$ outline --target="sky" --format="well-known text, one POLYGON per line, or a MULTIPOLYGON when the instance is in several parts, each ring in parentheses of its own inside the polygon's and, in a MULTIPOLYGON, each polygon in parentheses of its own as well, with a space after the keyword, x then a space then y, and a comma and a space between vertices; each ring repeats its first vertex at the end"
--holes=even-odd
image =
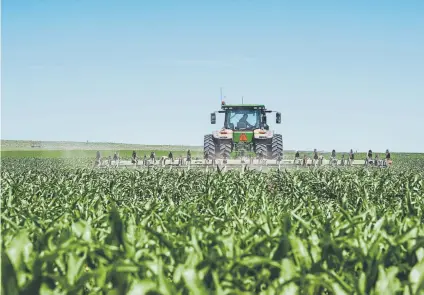
POLYGON ((234 0, 216 1, 70 0, 2 0, 2 47, 1 138, 17 140, 88 141, 157 144, 203 145, 203 136, 223 126, 223 114, 217 115, 217 125, 210 125, 210 113, 220 109, 220 87, 227 103, 254 103, 264 103, 268 109, 282 112, 282 124, 276 126, 274 113, 268 120, 273 130, 283 135, 285 149, 356 150, 424 152, 424 22, 424 1, 312 1, 234 0))

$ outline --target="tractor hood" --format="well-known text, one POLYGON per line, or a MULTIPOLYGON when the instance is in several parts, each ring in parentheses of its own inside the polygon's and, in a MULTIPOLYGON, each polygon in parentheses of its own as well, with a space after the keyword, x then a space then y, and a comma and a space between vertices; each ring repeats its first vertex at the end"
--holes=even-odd
POLYGON ((214 138, 219 139, 232 139, 234 143, 243 142, 250 143, 254 139, 268 139, 273 137, 274 133, 273 131, 267 130, 259 129, 244 131, 236 131, 229 129, 227 129, 223 128, 223 129, 215 131, 212 132, 214 138))
POLYGON ((236 143, 243 142, 248 143, 252 142, 253 135, 253 131, 233 131, 233 142, 236 143))

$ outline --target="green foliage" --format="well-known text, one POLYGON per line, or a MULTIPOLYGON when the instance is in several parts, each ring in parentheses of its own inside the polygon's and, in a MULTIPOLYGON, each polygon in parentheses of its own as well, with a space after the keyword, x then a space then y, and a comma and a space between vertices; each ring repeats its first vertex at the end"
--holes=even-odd
POLYGON ((321 169, 262 173, 255 171, 204 172, 193 170, 93 170, 72 165, 65 160, 33 159, 3 159, 1 177, 2 294, 265 294, 424 294, 424 176, 422 170, 404 169, 321 169))
MULTIPOLYGON (((37 158, 50 159, 54 158, 71 159, 89 159, 87 158, 95 159, 97 150, 34 150, 32 151, 1 151, 2 158, 37 158)), ((145 155, 148 157, 152 151, 156 153, 156 157, 168 156, 170 150, 171 150, 175 158, 181 156, 185 157, 187 153, 187 150, 176 150, 172 149, 168 150, 165 149, 161 150, 136 150, 138 157, 141 158, 145 155)), ((101 150, 101 156, 106 159, 107 157, 112 156, 113 157, 114 153, 117 152, 121 159, 131 159, 133 150, 101 150)), ((199 151, 191 151, 192 157, 198 157, 203 158, 203 152, 199 151)))

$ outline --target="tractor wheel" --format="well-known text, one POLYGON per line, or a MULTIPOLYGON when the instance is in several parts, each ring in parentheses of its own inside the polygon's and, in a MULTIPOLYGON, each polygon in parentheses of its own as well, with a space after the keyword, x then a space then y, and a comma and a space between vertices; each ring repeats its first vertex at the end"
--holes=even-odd
POLYGON ((232 147, 231 143, 222 143, 220 144, 219 157, 222 159, 226 158, 227 159, 231 158, 230 157, 232 147))
POLYGON ((216 154, 216 147, 215 142, 211 134, 209 134, 204 136, 204 151, 205 157, 207 155, 209 160, 211 160, 215 159, 216 154))
POLYGON ((263 159, 266 159, 267 152, 267 148, 266 144, 262 143, 257 143, 255 149, 255 153, 258 157, 259 154, 262 154, 263 159))
POLYGON ((281 134, 275 134, 273 138, 272 139, 270 154, 269 155, 271 159, 277 159, 279 156, 283 157, 283 139, 281 134))

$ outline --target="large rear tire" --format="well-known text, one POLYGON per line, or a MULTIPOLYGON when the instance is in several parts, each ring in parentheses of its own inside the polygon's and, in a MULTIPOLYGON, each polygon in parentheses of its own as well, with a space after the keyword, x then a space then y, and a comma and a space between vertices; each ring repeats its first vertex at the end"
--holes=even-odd
POLYGON ((255 150, 256 157, 257 156, 262 155, 263 159, 266 159, 267 155, 267 147, 265 143, 256 143, 255 150))
POLYGON ((209 160, 212 160, 216 158, 216 145, 212 135, 210 134, 204 136, 204 154, 205 158, 207 156, 209 160))
POLYGON ((224 159, 224 158, 229 159, 231 153, 232 147, 231 143, 225 142, 227 143, 221 143, 220 146, 219 154, 219 158, 224 159))
POLYGON ((283 139, 281 134, 275 134, 273 138, 272 139, 270 154, 269 155, 271 159, 278 159, 279 157, 283 158, 283 139))

